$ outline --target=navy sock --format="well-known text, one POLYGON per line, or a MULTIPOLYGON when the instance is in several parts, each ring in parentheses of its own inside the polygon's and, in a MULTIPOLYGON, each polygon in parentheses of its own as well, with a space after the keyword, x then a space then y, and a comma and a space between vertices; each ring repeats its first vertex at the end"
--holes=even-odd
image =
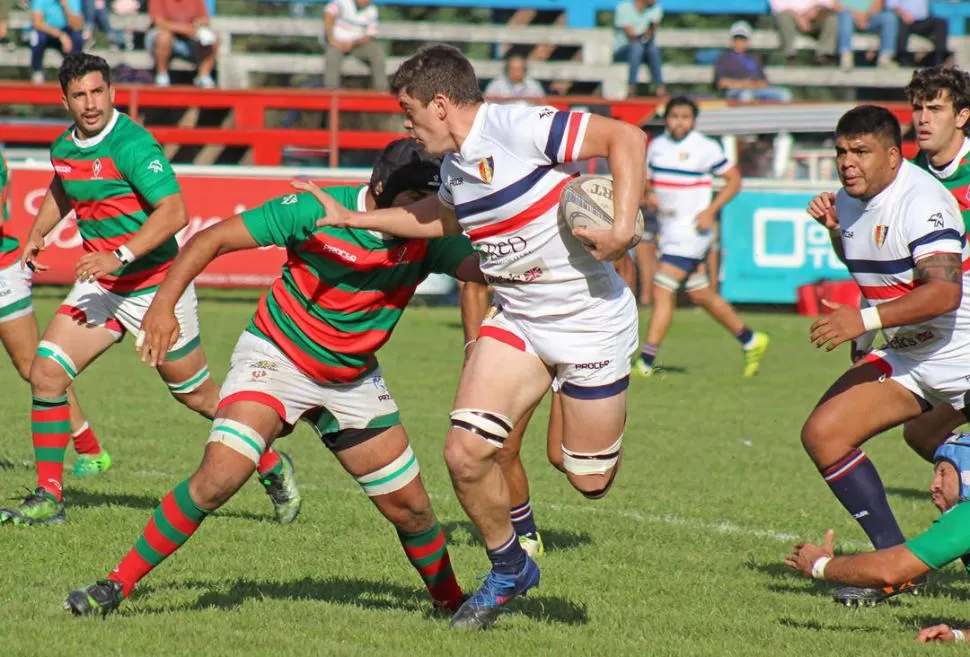
POLYGON ((735 334, 735 336, 743 347, 753 338, 753 332, 749 327, 745 326, 735 334))
POLYGON ((640 356, 648 367, 652 367, 658 351, 658 345, 645 342, 642 347, 640 356))
POLYGON ((511 516, 513 527, 517 536, 522 536, 531 535, 532 538, 537 534, 537 529, 533 514, 531 505, 528 498, 525 503, 519 506, 511 508, 511 516))
POLYGON ((489 559, 495 572, 510 575, 518 574, 525 567, 527 555, 519 543, 518 538, 514 532, 510 538, 499 547, 495 549, 487 549, 486 552, 489 559))
POLYGON ((853 450, 833 464, 819 470, 832 491, 849 513, 855 518, 867 535, 876 549, 883 549, 904 543, 905 539, 890 508, 882 482, 874 466, 865 454, 859 448, 853 450))

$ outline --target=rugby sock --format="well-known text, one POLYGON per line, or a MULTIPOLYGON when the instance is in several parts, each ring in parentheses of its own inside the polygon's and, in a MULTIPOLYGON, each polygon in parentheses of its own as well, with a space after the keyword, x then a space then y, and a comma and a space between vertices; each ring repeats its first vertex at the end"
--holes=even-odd
POLYGON ((153 513, 143 533, 130 551, 108 576, 108 579, 122 583, 122 595, 127 597, 138 582, 165 559, 183 545, 196 530, 209 512, 199 507, 191 498, 189 491, 189 480, 185 479, 169 492, 153 513))
POLYGON ((520 544, 514 531, 509 539, 503 543, 500 547, 486 550, 487 555, 492 564, 493 570, 498 573, 513 575, 520 573, 525 566, 527 557, 526 553, 520 544))
POLYGON ((741 344, 743 348, 748 348, 753 338, 753 332, 748 326, 743 326, 739 331, 735 333, 735 336, 741 344))
POLYGON ((832 491, 846 509, 857 521, 870 539, 875 549, 883 549, 904 543, 905 539, 890 508, 882 482, 874 466, 861 449, 854 449, 831 465, 819 470, 832 491))
POLYGON ((435 605, 443 608, 455 610, 463 603, 463 593, 454 574, 446 544, 446 539, 439 522, 436 520, 433 526, 424 532, 409 534, 398 530, 399 539, 406 555, 413 567, 417 570, 429 592, 435 605))
POLYGON ((86 420, 78 431, 72 434, 73 442, 75 451, 79 454, 90 455, 95 455, 101 453, 101 446, 88 422, 86 420))
POLYGON ((32 427, 32 438, 36 463, 38 487, 43 489, 58 502, 62 499, 62 483, 65 451, 71 438, 70 421, 70 412, 66 395, 54 398, 32 397, 31 419, 32 427))
POLYGON ((514 530, 517 536, 536 536, 537 530, 530 501, 527 499, 522 505, 516 506, 511 509, 511 518, 514 530))
POLYGON ((640 356, 643 361, 648 367, 652 367, 658 351, 658 345, 645 342, 642 347, 640 356))
POLYGON ((261 479, 269 474, 274 474, 279 475, 282 471, 282 461, 278 454, 271 448, 267 448, 263 454, 257 466, 257 473, 261 479))

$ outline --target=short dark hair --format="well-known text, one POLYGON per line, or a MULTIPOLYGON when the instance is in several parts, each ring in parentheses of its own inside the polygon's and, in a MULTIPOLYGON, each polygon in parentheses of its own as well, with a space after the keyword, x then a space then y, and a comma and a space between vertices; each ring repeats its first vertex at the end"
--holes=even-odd
POLYGON ((370 190, 378 208, 389 208, 395 199, 401 192, 413 191, 432 193, 440 188, 440 174, 441 158, 430 155, 415 139, 403 138, 391 142, 382 152, 375 163, 370 180, 370 190))
POLYGON ((102 57, 82 52, 77 53, 71 53, 65 56, 58 71, 58 77, 62 91, 66 93, 70 82, 82 78, 90 73, 97 72, 101 73, 106 85, 111 86, 110 73, 110 66, 102 57))
POLYGON ((689 107, 692 113, 692 117, 696 119, 699 113, 699 109, 696 103, 689 96, 676 96, 669 100, 666 105, 664 115, 664 119, 666 119, 670 112, 677 107, 689 107))
POLYGON ((872 105, 860 105, 846 112, 839 120, 835 130, 836 137, 857 137, 865 135, 874 135, 885 143, 894 145, 898 148, 902 149, 902 137, 900 123, 892 112, 883 107, 872 105))
MULTIPOLYGON (((937 66, 915 71, 910 82, 905 88, 905 92, 910 103, 924 102, 936 99, 942 91, 948 91, 956 114, 965 109, 970 109, 970 74, 958 68, 952 67, 937 66)), ((964 127, 965 134, 970 134, 970 120, 964 127)))
POLYGON ((441 43, 424 47, 402 64, 392 78, 391 89, 395 95, 404 92, 426 105, 437 95, 441 94, 459 106, 479 103, 483 101, 483 97, 475 70, 467 58, 456 48, 441 43))

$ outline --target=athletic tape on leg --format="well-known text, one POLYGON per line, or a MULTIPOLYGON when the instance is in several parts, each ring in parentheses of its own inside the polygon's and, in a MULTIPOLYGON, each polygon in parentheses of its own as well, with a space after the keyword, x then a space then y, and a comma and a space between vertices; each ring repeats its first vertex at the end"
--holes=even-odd
POLYGON ((187 394, 199 388, 210 376, 209 369, 206 364, 198 372, 188 379, 184 381, 175 383, 167 383, 172 394, 187 394))
POLYGON ((681 283, 676 279, 664 273, 659 272, 654 275, 654 281, 655 285, 672 292, 676 292, 679 290, 681 283))
POLYGON ((404 452, 392 462, 377 471, 355 478, 368 496, 373 497, 394 492, 404 487, 417 477, 420 471, 417 459, 409 444, 404 452))
POLYGON ((266 446, 265 441, 261 435, 249 426, 233 420, 222 418, 217 418, 213 422, 211 431, 207 443, 212 442, 221 443, 248 458, 258 465, 266 446))
POLYGON ((40 341, 36 352, 38 356, 49 359, 61 366, 72 381, 77 375, 77 368, 73 361, 60 346, 52 342, 44 340, 40 341))
POLYGON ((605 474, 617 465, 621 451, 623 434, 609 447, 599 452, 579 452, 570 450, 562 445, 563 465, 567 472, 577 475, 605 474))
POLYGON ((702 289, 710 286, 710 280, 706 273, 698 272, 690 275, 688 278, 685 286, 688 291, 702 289))
POLYGON ((494 446, 501 448, 512 429, 512 424, 510 419, 502 414, 480 409, 462 408, 464 409, 456 409, 450 413, 451 425, 478 435, 494 446))

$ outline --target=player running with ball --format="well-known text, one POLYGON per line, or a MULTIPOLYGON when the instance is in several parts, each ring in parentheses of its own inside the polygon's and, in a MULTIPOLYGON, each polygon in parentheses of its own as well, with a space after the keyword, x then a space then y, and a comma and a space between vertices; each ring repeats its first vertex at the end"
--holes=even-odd
MULTIPOLYGON (((859 448, 871 437, 919 416, 931 407, 945 404, 965 413, 968 403, 970 360, 970 291, 966 273, 969 255, 963 221, 955 199, 933 176, 901 157, 901 127, 890 111, 874 106, 860 106, 844 114, 836 128, 837 165, 843 187, 835 197, 835 209, 818 220, 829 230, 833 245, 870 305, 861 311, 847 306, 835 306, 832 313, 811 325, 811 342, 828 350, 882 328, 888 345, 865 356, 831 386, 807 420, 801 434, 803 445, 833 493, 862 527, 877 550, 902 544, 905 540, 887 501, 884 487, 874 465, 859 448)), ((835 599, 846 604, 872 604, 903 591, 916 591, 915 583, 905 582, 887 587, 847 587, 838 591, 835 599)))
POLYGON ((556 377, 561 395, 563 419, 562 460, 570 484, 592 500, 606 495, 614 480, 621 455, 631 357, 637 344, 637 312, 634 297, 609 262, 622 256, 632 244, 644 177, 645 138, 634 125, 583 113, 557 111, 553 108, 496 105, 484 102, 472 64, 456 49, 442 44, 426 47, 401 65, 391 86, 406 116, 405 126, 432 154, 448 154, 442 163, 439 195, 404 207, 368 213, 349 212, 323 193, 316 192, 327 212, 322 224, 381 230, 406 238, 430 238, 466 233, 482 257, 481 269, 492 286, 499 312, 485 321, 460 381, 445 447, 445 457, 458 498, 481 534, 492 567, 483 584, 451 619, 453 627, 486 628, 497 620, 501 606, 539 584, 539 569, 517 540, 511 521, 508 486, 495 457, 515 424, 539 401, 556 377), (572 235, 557 220, 560 195, 572 176, 559 165, 595 157, 606 157, 614 177, 614 227, 610 230, 576 230, 572 235))
MULTIPOLYGON (((30 370, 32 435, 37 464, 37 488, 17 506, 0 510, 0 523, 27 525, 65 522, 62 484, 64 452, 72 436, 67 393, 74 378, 128 332, 136 333, 179 248, 174 235, 187 224, 187 211, 175 176, 162 150, 150 133, 113 107, 114 95, 108 64, 100 57, 79 53, 66 56, 59 71, 64 106, 75 123, 51 144, 50 154, 55 174, 22 251, 22 263, 34 269, 44 269, 39 259, 46 235, 73 209, 85 252, 76 265, 77 281, 45 331, 30 370)), ((215 414, 219 390, 211 378, 201 344, 195 290, 188 285, 175 304, 179 334, 155 366, 175 399, 208 418, 215 414)), ((261 465, 262 480, 282 522, 292 522, 299 509, 299 495, 292 481, 292 465, 269 452, 261 465)))
MULTIPOLYGON (((420 281, 435 271, 483 283, 477 259, 465 237, 434 239, 399 239, 375 231, 316 227, 321 205, 309 194, 290 194, 228 219, 194 236, 178 255, 145 318, 143 353, 157 365, 179 337, 178 302, 193 280, 220 254, 272 245, 286 247, 289 255, 281 275, 260 301, 254 317, 236 345, 200 467, 162 500, 135 546, 107 578, 71 593, 64 606, 76 614, 109 613, 127 597, 136 583, 184 543, 208 515, 232 497, 254 471, 268 447, 302 418, 309 421, 325 444, 396 529, 404 551, 424 581, 436 606, 455 611, 464 598, 453 573, 443 533, 419 476, 419 467, 375 354, 388 339, 420 281)), ((398 140, 386 149, 374 169, 371 186, 332 188, 331 192, 346 207, 361 211, 405 204, 434 193, 438 186, 439 160, 429 157, 414 140, 398 140)), ((467 327, 482 319, 465 317, 467 327)))

